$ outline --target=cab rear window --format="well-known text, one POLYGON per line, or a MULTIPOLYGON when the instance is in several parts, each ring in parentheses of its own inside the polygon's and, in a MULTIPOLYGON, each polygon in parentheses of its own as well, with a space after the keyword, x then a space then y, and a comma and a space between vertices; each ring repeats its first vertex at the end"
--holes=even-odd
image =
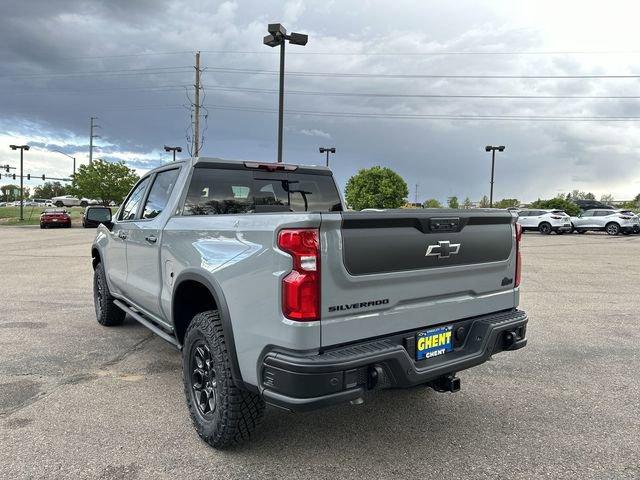
POLYGON ((184 204, 183 215, 203 215, 236 214, 271 212, 300 212, 311 211, 318 212, 341 211, 342 207, 337 189, 331 176, 306 173, 276 172, 257 170, 206 168, 195 168, 192 177, 184 204))

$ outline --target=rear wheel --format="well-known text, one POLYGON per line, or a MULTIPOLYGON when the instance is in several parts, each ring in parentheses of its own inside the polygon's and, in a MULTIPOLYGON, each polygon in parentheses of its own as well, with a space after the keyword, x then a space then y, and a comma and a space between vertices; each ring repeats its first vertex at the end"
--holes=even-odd
POLYGON ((190 323, 185 336, 183 351, 183 378, 187 404, 194 426, 200 437, 213 447, 221 449, 247 441, 262 420, 265 404, 259 395, 240 389, 234 384, 231 373, 231 363, 219 315, 217 309, 197 314, 190 323))
POLYGON ((552 230, 552 228, 550 224, 546 222, 544 222, 539 225, 538 229, 541 234, 546 235, 550 234, 552 230))
POLYGON ((59 207, 63 207, 64 205, 62 201, 56 201, 55 204, 55 206, 59 207))
POLYGON ((578 235, 579 234, 583 234, 586 233, 586 230, 577 230, 578 235))
POLYGON ((40 228, 43 229, 45 228, 45 225, 44 224, 40 224, 40 228))
POLYGON ((111 295, 108 288, 105 271, 102 263, 98 263, 95 268, 94 273, 94 304, 98 323, 104 326, 116 326, 122 324, 126 315, 124 311, 117 307, 114 303, 114 299, 111 295))
POLYGON ((88 206, 88 202, 86 201, 81 201, 80 204, 81 207, 86 207, 88 206))
POLYGON ((621 229, 620 230, 620 226, 617 223, 611 222, 605 226, 605 230, 608 235, 615 236, 619 234, 621 229))

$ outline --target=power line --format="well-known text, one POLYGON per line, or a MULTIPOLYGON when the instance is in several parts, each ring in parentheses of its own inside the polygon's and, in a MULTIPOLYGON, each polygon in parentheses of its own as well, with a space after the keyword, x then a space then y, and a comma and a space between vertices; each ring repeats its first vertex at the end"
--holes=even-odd
POLYGON ((107 76, 133 75, 148 74, 156 74, 161 73, 165 74, 172 73, 181 73, 185 72, 194 67, 184 66, 177 66, 175 67, 161 67, 145 68, 131 69, 86 71, 70 72, 37 73, 33 74, 18 74, 0 75, 0 78, 30 78, 53 77, 84 76, 90 76, 94 75, 107 76))
MULTIPOLYGON (((445 56, 450 55, 454 56, 476 55, 484 56, 535 55, 606 55, 627 54, 631 55, 640 54, 639 50, 633 50, 587 51, 582 51, 439 51, 417 52, 318 52, 308 51, 292 52, 293 55, 341 56, 445 56)), ((243 54, 274 55, 278 52, 262 51, 214 50, 202 50, 201 53, 220 54, 243 54)))
MULTIPOLYGON (((316 116, 320 117, 351 118, 391 119, 412 120, 457 120, 480 121, 530 121, 535 122, 540 121, 563 122, 635 122, 640 121, 640 116, 569 116, 531 115, 506 115, 502 114, 490 115, 460 114, 414 114, 392 113, 344 112, 298 110, 290 109, 285 111, 286 115, 316 116)), ((235 111, 274 114, 279 110, 268 108, 249 106, 219 105, 209 105, 208 109, 235 111)), ((127 111, 134 110, 163 109, 183 109, 184 105, 160 105, 138 106, 124 106, 118 107, 112 107, 111 110, 123 110, 127 111)))
MULTIPOLYGON (((310 77, 365 78, 421 79, 555 79, 635 79, 640 78, 640 74, 610 74, 538 75, 513 75, 479 74, 475 75, 467 74, 384 74, 366 73, 332 72, 289 71, 285 74, 289 76, 310 77)), ((40 73, 36 74, 22 74, 0 75, 0 78, 29 78, 52 77, 85 76, 99 75, 104 76, 124 76, 128 75, 185 73, 194 67, 188 66, 180 66, 178 67, 163 67, 151 68, 73 72, 40 73)), ((241 68, 215 67, 209 67, 206 69, 220 73, 241 74, 255 74, 278 75, 278 70, 268 70, 241 68)))
MULTIPOLYGON (((359 97, 400 98, 451 98, 470 99, 474 98, 485 99, 640 99, 640 95, 629 96, 569 95, 506 95, 458 94, 412 94, 390 93, 377 93, 373 92, 369 93, 359 92, 329 92, 313 91, 287 90, 288 94, 319 96, 359 97)), ((223 91, 240 91, 250 93, 278 93, 278 90, 246 87, 215 86, 208 88, 223 91)))
MULTIPOLYGON (((633 79, 640 78, 640 74, 600 75, 496 75, 440 74, 384 74, 362 73, 332 72, 319 72, 287 71, 286 75, 290 76, 309 77, 327 77, 350 78, 383 78, 406 79, 424 79, 428 78, 439 79, 549 79, 633 79)), ((257 74, 278 75, 279 71, 273 70, 242 69, 219 67, 210 67, 207 69, 220 73, 243 74, 257 74)))

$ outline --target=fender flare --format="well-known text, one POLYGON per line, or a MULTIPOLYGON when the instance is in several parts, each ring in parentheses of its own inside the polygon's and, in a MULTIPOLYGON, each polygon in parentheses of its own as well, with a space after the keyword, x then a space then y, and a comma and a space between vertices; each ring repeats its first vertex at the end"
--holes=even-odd
POLYGON ((171 323, 174 327, 174 303, 175 293, 179 285, 185 281, 196 281, 206 287, 209 291, 217 305, 230 358, 231 368, 231 372, 234 383, 239 387, 250 389, 250 386, 244 383, 239 366, 231 321, 228 306, 221 288, 217 282, 199 269, 195 268, 187 268, 178 275, 173 285, 171 299, 171 308, 170 317, 171 323))

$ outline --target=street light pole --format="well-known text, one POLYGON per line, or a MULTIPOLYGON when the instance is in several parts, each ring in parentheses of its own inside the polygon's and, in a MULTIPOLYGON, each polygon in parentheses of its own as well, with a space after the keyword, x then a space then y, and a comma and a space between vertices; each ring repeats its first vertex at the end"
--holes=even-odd
POLYGON ((278 127, 278 141, 277 162, 282 163, 283 131, 284 105, 284 80, 285 58, 285 44, 287 40, 292 44, 304 46, 308 40, 308 35, 293 32, 287 36, 287 30, 281 24, 277 23, 268 25, 268 30, 269 34, 263 38, 263 43, 271 47, 280 46, 280 60, 279 83, 279 104, 278 127))
POLYGON ((484 150, 487 152, 492 151, 491 181, 490 179, 490 208, 494 207, 493 206, 493 192, 494 182, 495 160, 495 154, 496 150, 502 152, 505 150, 505 146, 495 146, 487 145, 484 150))
POLYGON ((336 150, 336 148, 334 147, 320 147, 319 150, 320 153, 326 153, 326 166, 329 167, 329 154, 331 153, 335 154, 336 150))
POLYGON ((76 158, 64 152, 56 150, 53 151, 53 152, 62 154, 72 159, 73 161, 73 174, 75 177, 76 171, 76 158))
POLYGON ((20 149, 20 221, 24 221, 23 210, 24 203, 23 182, 23 155, 25 150, 29 151, 30 147, 27 145, 10 145, 11 150, 15 150, 20 149))
POLYGON ((176 159, 176 152, 182 152, 182 148, 178 146, 171 147, 171 146, 164 145, 164 150, 167 152, 173 152, 173 160, 175 163, 176 159))

